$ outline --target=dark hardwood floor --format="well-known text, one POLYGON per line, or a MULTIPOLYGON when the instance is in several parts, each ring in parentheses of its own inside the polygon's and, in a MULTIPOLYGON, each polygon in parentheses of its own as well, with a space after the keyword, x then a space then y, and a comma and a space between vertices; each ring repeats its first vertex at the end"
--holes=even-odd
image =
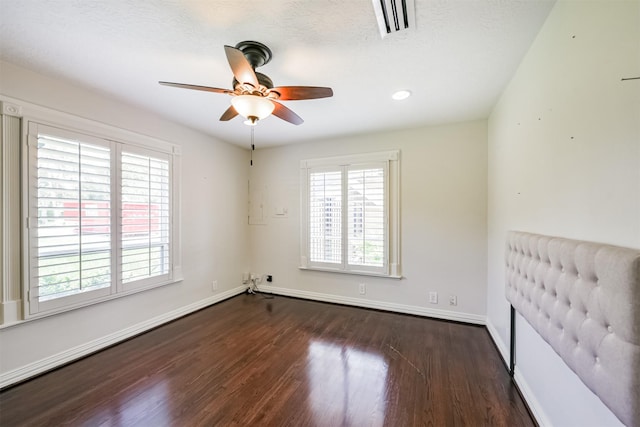
POLYGON ((0 426, 11 426, 325 426, 535 426, 485 329, 481 327, 403 315, 280 297, 267 299, 262 295, 242 295, 205 309, 0 393, 0 426))

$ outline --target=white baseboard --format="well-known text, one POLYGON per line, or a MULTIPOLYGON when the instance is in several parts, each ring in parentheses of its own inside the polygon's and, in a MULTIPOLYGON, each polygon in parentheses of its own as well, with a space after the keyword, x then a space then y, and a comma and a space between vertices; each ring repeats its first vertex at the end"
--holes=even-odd
MULTIPOLYGON (((552 425, 534 394, 527 383, 517 365, 514 367, 514 381, 518 387, 531 413, 535 419, 539 427, 551 427, 552 425)), ((507 369, 509 369, 510 352, 507 348, 507 344, 503 341, 494 325, 488 317, 486 320, 486 327, 490 335, 502 357, 507 369)))
POLYGON ((485 325, 486 316, 472 314, 425 308, 423 307, 356 298, 347 297, 287 288, 269 286, 262 284, 259 289, 266 293, 271 293, 280 295, 340 304, 395 312, 422 316, 441 319, 481 325, 485 325))
POLYGON ((240 286, 174 310, 108 335, 91 341, 10 371, 0 374, 0 389, 45 372, 95 352, 173 320, 239 294, 246 292, 246 286, 240 286))
POLYGON ((498 350, 507 369, 509 368, 510 358, 510 352, 507 348, 506 343, 502 339, 499 334, 497 330, 491 321, 489 317, 487 317, 486 322, 486 327, 492 339, 498 350))
POLYGON ((517 366, 514 368, 514 379, 520 391, 539 427, 552 427, 552 424, 549 420, 541 405, 530 388, 517 366))

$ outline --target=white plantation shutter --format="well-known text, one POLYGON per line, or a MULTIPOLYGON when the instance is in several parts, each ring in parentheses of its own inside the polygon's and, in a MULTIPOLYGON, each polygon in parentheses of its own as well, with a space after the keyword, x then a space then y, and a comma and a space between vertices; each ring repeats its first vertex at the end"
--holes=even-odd
POLYGON ((383 267, 385 262, 386 218, 385 169, 383 164, 378 166, 353 167, 348 170, 348 264, 356 266, 383 267))
POLYGON ((25 182, 27 220, 25 224, 25 315, 29 317, 52 314, 180 280, 179 233, 171 226, 180 213, 173 199, 179 199, 179 186, 173 174, 179 175, 179 148, 160 144, 159 150, 124 143, 28 121, 25 182))
POLYGON ((30 261, 30 289, 29 298, 35 311, 40 311, 88 298, 111 294, 112 288, 112 227, 111 218, 113 205, 111 188, 112 150, 110 143, 83 135, 73 134, 57 129, 40 125, 32 127, 29 138, 30 145, 35 147, 35 159, 30 163, 31 177, 35 179, 29 210, 31 239, 29 247, 30 261))
POLYGON ((309 174, 309 220, 310 262, 315 263, 325 263, 342 264, 342 197, 342 170, 329 170, 327 171, 314 171, 309 174))
POLYGON ((120 267, 123 284, 159 276, 168 276, 170 272, 170 223, 169 219, 170 209, 170 184, 168 156, 162 156, 158 153, 148 154, 140 154, 136 152, 121 151, 121 201, 119 218, 121 231, 120 248, 120 267))
POLYGON ((399 277, 399 151, 384 152, 301 161, 301 242, 300 267, 360 274, 368 274, 399 277))

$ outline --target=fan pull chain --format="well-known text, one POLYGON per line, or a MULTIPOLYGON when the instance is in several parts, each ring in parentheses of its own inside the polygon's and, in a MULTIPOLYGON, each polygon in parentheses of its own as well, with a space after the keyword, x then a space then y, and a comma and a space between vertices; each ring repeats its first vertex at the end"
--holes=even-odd
POLYGON ((254 138, 254 133, 255 127, 252 126, 251 129, 251 147, 250 162, 250 166, 253 166, 253 158, 252 160, 253 154, 254 149, 255 151, 254 138))

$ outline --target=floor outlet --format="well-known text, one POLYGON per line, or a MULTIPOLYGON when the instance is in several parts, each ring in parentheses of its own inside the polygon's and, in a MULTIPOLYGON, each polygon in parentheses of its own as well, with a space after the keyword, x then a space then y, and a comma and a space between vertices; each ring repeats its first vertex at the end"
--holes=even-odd
POLYGON ((450 296, 449 299, 449 305, 452 306, 456 306, 457 304, 457 297, 455 296, 450 296))
POLYGON ((364 295, 366 292, 366 285, 364 283, 360 283, 359 286, 359 293, 364 295))
POLYGON ((438 296, 437 292, 429 292, 429 302, 432 304, 437 304, 438 302, 438 296))

